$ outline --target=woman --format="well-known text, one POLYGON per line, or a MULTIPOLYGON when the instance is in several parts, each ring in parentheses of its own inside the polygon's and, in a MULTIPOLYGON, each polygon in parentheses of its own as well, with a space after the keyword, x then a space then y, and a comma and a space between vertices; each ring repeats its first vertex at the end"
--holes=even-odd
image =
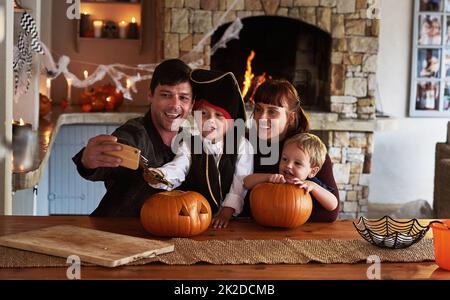
MULTIPOLYGON (((259 86, 254 96, 255 107, 254 108, 254 123, 258 136, 258 144, 255 150, 254 161, 254 173, 278 173, 278 163, 280 159, 280 154, 283 147, 284 141, 296 134, 309 131, 309 122, 307 117, 301 106, 297 91, 288 81, 282 80, 269 80, 259 86), (278 151, 275 163, 266 163, 272 156, 274 150, 278 151), (271 152, 266 155, 261 153, 265 145, 271 148, 271 152)), ((324 209, 313 197, 313 210, 309 221, 316 222, 332 222, 337 219, 339 212, 339 204, 334 210, 330 211, 324 209)), ((315 176, 325 185, 332 190, 339 202, 339 194, 332 171, 332 164, 328 153, 321 171, 315 176)), ((246 213, 250 213, 248 195, 246 201, 246 213)))

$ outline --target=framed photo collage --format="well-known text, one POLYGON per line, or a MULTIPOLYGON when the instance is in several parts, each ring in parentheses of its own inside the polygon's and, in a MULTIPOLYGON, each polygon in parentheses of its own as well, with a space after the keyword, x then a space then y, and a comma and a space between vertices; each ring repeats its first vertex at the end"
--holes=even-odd
POLYGON ((411 84, 411 97, 409 111, 410 117, 443 117, 450 116, 450 0, 415 0, 414 15, 414 24, 411 84))

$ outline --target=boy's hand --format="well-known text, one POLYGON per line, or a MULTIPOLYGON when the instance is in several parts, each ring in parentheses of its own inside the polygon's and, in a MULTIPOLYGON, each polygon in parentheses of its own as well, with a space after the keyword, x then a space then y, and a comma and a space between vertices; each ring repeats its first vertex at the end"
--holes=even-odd
POLYGON ((226 228, 232 215, 235 211, 236 210, 230 207, 223 207, 219 214, 214 217, 212 223, 212 227, 215 228, 226 228))
POLYGON ((151 174, 151 172, 155 173, 161 176, 162 177, 164 177, 164 175, 161 171, 156 168, 145 168, 144 171, 143 176, 145 181, 150 184, 155 185, 160 183, 160 181, 156 179, 154 175, 151 174))
POLYGON ((285 177, 281 174, 272 174, 269 178, 269 182, 272 183, 278 184, 285 183, 286 183, 286 181, 285 177))
POLYGON ((297 185, 298 185, 305 183, 298 178, 294 177, 289 177, 291 178, 286 178, 286 183, 297 185))
POLYGON ((301 181, 298 185, 300 189, 301 188, 304 189, 306 193, 309 193, 314 190, 315 184, 315 183, 311 181, 306 180, 302 182, 301 181))

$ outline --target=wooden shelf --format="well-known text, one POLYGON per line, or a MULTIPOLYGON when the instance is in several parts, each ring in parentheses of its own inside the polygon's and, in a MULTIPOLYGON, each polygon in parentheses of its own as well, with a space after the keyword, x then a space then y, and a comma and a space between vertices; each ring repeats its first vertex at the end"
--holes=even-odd
POLYGON ((14 11, 14 13, 21 13, 28 12, 28 13, 32 11, 30 9, 22 8, 15 8, 14 11))
POLYGON ((137 42, 141 40, 139 39, 133 39, 127 38, 123 39, 119 38, 104 38, 86 37, 79 37, 78 39, 81 41, 95 41, 93 40, 102 41, 106 41, 104 40, 111 41, 119 41, 130 42, 134 41, 137 42))
POLYGON ((141 1, 134 2, 120 1, 99 1, 85 0, 80 1, 86 3, 104 4, 119 4, 136 5, 141 5, 141 1))
POLYGON ((105 22, 110 20, 116 22, 117 26, 122 21, 131 22, 132 17, 136 18, 139 28, 139 38, 135 39, 125 38, 126 39, 116 38, 110 38, 80 37, 80 20, 75 20, 75 48, 78 53, 80 50, 80 42, 84 42, 93 43, 101 41, 107 41, 112 43, 117 42, 123 45, 130 42, 133 47, 136 42, 140 53, 142 51, 143 43, 143 32, 144 28, 143 21, 143 7, 144 5, 143 1, 132 2, 114 1, 103 1, 81 0, 81 11, 82 13, 86 11, 91 17, 90 21, 98 20, 102 20, 105 22))

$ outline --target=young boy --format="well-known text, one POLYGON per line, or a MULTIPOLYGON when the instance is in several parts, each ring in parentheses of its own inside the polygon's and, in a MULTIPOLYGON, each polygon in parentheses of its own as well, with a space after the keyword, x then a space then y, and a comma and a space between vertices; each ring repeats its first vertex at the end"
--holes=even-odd
POLYGON ((260 183, 268 182, 275 183, 288 183, 297 185, 302 188, 311 193, 314 198, 327 210, 331 211, 337 208, 338 202, 337 198, 330 192, 328 188, 319 181, 315 176, 323 165, 327 151, 326 147, 318 137, 312 134, 306 133, 300 133, 287 140, 284 145, 279 166, 279 174, 270 174, 258 173, 247 176, 244 180, 244 185, 246 189, 251 189, 260 183))
POLYGON ((236 130, 234 124, 236 120, 242 119, 242 126, 246 119, 245 109, 239 87, 233 74, 197 69, 190 74, 196 100, 193 108, 194 118, 201 135, 191 137, 189 141, 181 143, 174 160, 156 169, 150 168, 149 171, 156 172, 166 180, 172 186, 159 182, 147 173, 145 179, 152 187, 167 190, 176 189, 197 191, 207 198, 211 206, 213 213, 219 212, 213 219, 212 225, 216 228, 226 228, 232 215, 236 216, 241 213, 245 196, 247 192, 243 185, 243 179, 253 172, 253 150, 250 143, 244 138, 244 129, 236 130), (195 145, 201 145, 199 150, 195 145))

